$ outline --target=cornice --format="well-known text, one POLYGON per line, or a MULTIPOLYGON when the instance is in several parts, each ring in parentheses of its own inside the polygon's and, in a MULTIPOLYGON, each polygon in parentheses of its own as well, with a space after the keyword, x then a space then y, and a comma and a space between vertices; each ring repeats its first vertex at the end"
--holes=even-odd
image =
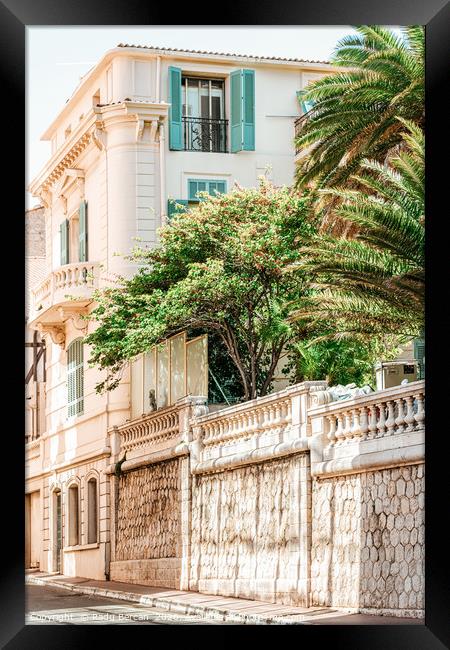
MULTIPOLYGON (((44 203, 48 207, 50 203, 49 191, 58 193, 59 186, 51 188, 67 170, 74 168, 77 160, 82 152, 92 143, 101 151, 105 146, 104 133, 109 127, 121 122, 136 122, 136 142, 141 139, 146 121, 151 125, 151 137, 153 142, 156 138, 157 122, 167 117, 169 104, 165 103, 124 101, 119 103, 96 108, 90 111, 61 149, 55 153, 41 172, 30 184, 28 189, 33 196, 39 196, 44 203)), ((61 181, 61 188, 65 182, 61 181)))

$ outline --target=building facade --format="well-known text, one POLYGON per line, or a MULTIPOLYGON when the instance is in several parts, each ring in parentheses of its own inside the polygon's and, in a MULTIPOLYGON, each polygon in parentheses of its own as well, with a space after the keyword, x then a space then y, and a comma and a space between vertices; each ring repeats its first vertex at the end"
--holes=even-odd
POLYGON ((40 570, 107 580, 110 576, 113 484, 106 470, 119 451, 111 432, 134 416, 132 376, 125 373, 117 390, 100 396, 94 386, 103 379, 101 373, 88 365, 89 350, 82 340, 94 325, 81 318, 93 309, 92 295, 95 288, 108 286, 118 275, 131 276, 137 267, 124 257, 137 245, 155 246, 159 227, 166 224, 173 213, 199 201, 198 192, 229 192, 236 182, 245 187, 257 186, 258 175, 265 174, 277 185, 292 184, 295 164, 294 121, 303 113, 296 94, 312 80, 333 71, 327 63, 161 49, 121 45, 107 53, 83 79, 42 138, 51 143, 51 155, 45 166, 28 188, 42 202, 45 219, 45 257, 41 255, 41 276, 30 275, 28 323, 35 354, 45 347, 45 376, 40 377, 40 426, 26 441, 26 487, 30 537, 28 566, 39 566, 40 570))

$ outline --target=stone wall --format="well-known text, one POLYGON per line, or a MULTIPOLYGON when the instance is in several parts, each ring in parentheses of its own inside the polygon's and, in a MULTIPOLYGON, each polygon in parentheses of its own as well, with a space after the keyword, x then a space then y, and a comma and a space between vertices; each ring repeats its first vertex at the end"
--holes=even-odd
POLYGON ((178 402, 169 414, 164 408, 117 427, 110 433, 115 463, 127 453, 119 480, 112 462, 107 470, 116 486, 110 579, 299 606, 329 606, 376 614, 422 617, 424 613, 424 482, 425 398, 424 381, 418 382, 340 401, 320 403, 323 386, 309 381, 265 397, 207 414, 192 396, 178 402))
POLYGON ((313 605, 354 607, 363 612, 407 616, 423 616, 424 604, 424 464, 406 466, 379 470, 344 476, 326 478, 313 481, 312 500, 311 592, 313 605))
POLYGON ((27 257, 45 257, 45 212, 44 207, 41 206, 34 208, 25 211, 25 253, 27 257))
POLYGON ((193 484, 190 589, 208 593, 302 605, 306 605, 308 585, 300 570, 300 565, 306 562, 306 550, 301 541, 301 530, 308 526, 306 510, 301 511, 301 501, 306 498, 306 481, 302 482, 308 461, 307 454, 299 454, 277 460, 233 469, 225 472, 194 476, 193 484))
POLYGON ((180 503, 180 459, 176 458, 123 473, 119 478, 117 510, 115 514, 115 553, 114 560, 111 564, 111 579, 160 586, 179 586, 181 545, 180 536, 180 520, 181 516, 180 503))

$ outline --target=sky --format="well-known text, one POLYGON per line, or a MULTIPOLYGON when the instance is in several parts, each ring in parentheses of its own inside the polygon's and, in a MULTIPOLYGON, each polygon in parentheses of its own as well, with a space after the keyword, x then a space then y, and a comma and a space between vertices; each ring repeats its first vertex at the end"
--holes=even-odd
MULTIPOLYGON (((38 174, 50 157, 50 142, 40 142, 41 136, 63 107, 82 77, 97 63, 105 52, 121 43, 202 50, 263 56, 275 56, 313 60, 328 60, 338 40, 354 31, 351 26, 321 26, 215 27, 176 27, 156 26, 90 27, 39 26, 26 28, 26 186, 38 174)), ((40 201, 26 192, 26 208, 36 206, 40 201)))

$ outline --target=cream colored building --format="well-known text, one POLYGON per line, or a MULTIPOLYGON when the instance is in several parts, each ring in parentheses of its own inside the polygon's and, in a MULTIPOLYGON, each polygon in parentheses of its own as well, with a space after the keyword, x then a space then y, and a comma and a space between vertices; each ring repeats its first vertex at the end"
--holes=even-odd
POLYGON ((294 172, 294 121, 301 113, 296 93, 317 77, 332 71, 327 63, 121 45, 107 52, 83 79, 42 137, 52 145, 48 162, 28 188, 45 206, 45 268, 41 279, 31 278, 28 325, 46 344, 45 382, 40 383, 41 394, 46 396, 40 430, 26 442, 26 487, 32 560, 27 563, 46 571, 103 579, 109 576, 110 540, 110 482, 103 472, 117 451, 111 448, 109 431, 135 415, 129 374, 125 374, 118 389, 105 395, 96 395, 95 386, 101 378, 99 371, 88 366, 89 349, 81 342, 88 330, 80 316, 92 310, 92 291, 113 281, 116 274, 131 275, 136 268, 123 257, 137 244, 155 246, 158 229, 178 207, 197 201, 196 191, 230 191, 236 181, 243 186, 255 186, 259 175, 265 174, 276 184, 291 184, 294 172))

